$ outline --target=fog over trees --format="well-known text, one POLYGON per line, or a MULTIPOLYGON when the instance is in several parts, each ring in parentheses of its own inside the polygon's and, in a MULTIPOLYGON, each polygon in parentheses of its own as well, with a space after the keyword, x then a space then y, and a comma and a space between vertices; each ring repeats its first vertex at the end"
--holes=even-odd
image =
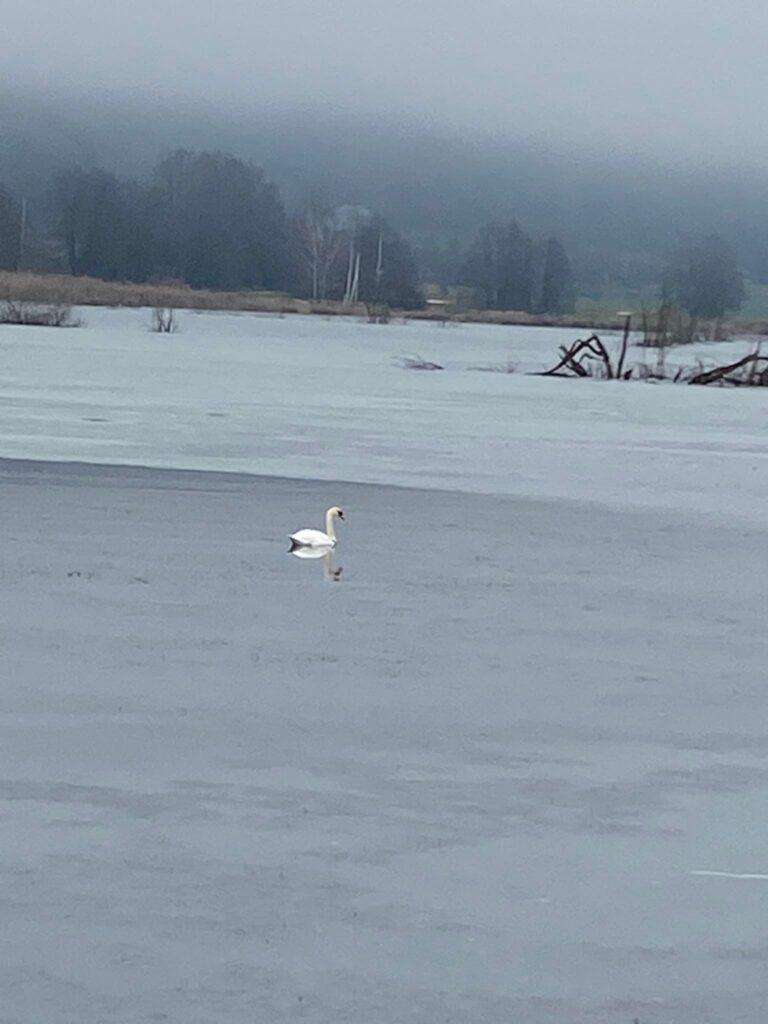
MULTIPOLYGON (((0 105, 0 128, 6 128, 0 154, 0 260, 5 268, 18 264, 20 201, 26 199, 29 215, 25 264, 132 281, 177 277, 195 287, 276 289, 316 298, 343 298, 350 241, 361 255, 359 298, 404 306, 418 300, 418 289, 425 284, 471 288, 473 304, 559 314, 572 308, 576 294, 611 303, 636 293, 648 301, 670 286, 669 260, 687 240, 719 235, 737 267, 754 283, 768 282, 768 217, 764 214, 762 174, 651 168, 600 153, 579 161, 541 144, 485 139, 447 132, 306 118, 294 113, 272 119, 256 115, 249 121, 206 118, 199 112, 119 107, 108 117, 83 110, 64 121, 59 107, 7 98, 0 105), (353 231, 338 211, 363 210, 353 231), (380 235, 384 246, 383 274, 375 281, 380 235)), ((737 288, 728 294, 729 309, 737 308, 744 292, 737 288)), ((677 273, 676 296, 688 294, 677 273)))
MULTIPOLYGON (((203 2, 186 7, 152 0, 102 0, 95 18, 90 0, 32 0, 7 7, 3 89, 0 93, 0 180, 18 208, 26 200, 30 233, 22 259, 50 267, 61 265, 61 233, 51 234, 59 211, 51 182, 63 173, 107 174, 115 181, 96 180, 100 226, 92 223, 69 256, 105 266, 105 272, 141 276, 171 269, 197 283, 242 281, 249 287, 288 285, 309 295, 334 292, 336 279, 316 250, 311 271, 306 248, 327 243, 299 228, 313 202, 331 212, 360 208, 387 226, 393 253, 410 251, 418 284, 457 288, 466 269, 478 280, 478 302, 524 301, 533 309, 566 309, 572 297, 609 306, 658 300, 671 254, 692 240, 718 235, 731 247, 752 299, 768 281, 768 149, 762 115, 768 6, 755 0, 729 5, 682 0, 646 6, 630 0, 593 0, 588 4, 486 0, 467 14, 465 5, 426 0, 418 4, 293 0, 203 2), (189 196, 182 185, 172 215, 163 201, 162 161, 181 150, 188 152, 189 196), (487 226, 514 223, 534 247, 527 257, 507 241, 491 242, 487 226), (95 239, 109 222, 123 240, 111 252, 95 239), (504 245, 515 266, 480 273, 480 263, 497 262, 504 245), (181 206, 201 202, 203 239, 181 206), (251 230, 223 228, 249 206, 251 230), (196 252, 205 243, 213 250, 201 265, 196 252), (222 185, 229 198, 200 194, 222 185), (230 253, 219 251, 223 233, 231 240, 230 253)), ((371 289, 361 257, 360 289, 371 289)))

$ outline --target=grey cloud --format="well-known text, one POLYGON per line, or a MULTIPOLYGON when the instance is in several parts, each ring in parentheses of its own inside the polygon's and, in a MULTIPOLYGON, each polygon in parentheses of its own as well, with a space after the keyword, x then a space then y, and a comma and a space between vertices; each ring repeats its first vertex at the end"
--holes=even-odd
POLYGON ((11 4, 5 1, 4 34, 14 42, 3 57, 6 84, 39 90, 61 101, 71 95, 148 97, 208 103, 229 114, 246 114, 250 108, 294 109, 387 118, 454 130, 475 129, 501 137, 516 134, 580 147, 705 156, 725 149, 735 161, 759 159, 766 151, 762 97, 766 82, 764 43, 768 31, 768 7, 754 0, 725 4, 702 0, 670 0, 666 3, 632 0, 535 1, 483 0, 474 4, 452 0, 391 0, 386 4, 361 0, 210 0, 184 6, 168 0, 68 0, 34 0, 11 4))

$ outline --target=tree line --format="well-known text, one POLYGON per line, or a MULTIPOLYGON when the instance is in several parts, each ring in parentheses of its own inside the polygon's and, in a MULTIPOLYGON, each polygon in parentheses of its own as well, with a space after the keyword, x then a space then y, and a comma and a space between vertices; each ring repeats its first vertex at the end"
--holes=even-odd
POLYGON ((508 222, 492 222, 479 231, 465 258, 460 274, 462 282, 473 289, 479 305, 491 309, 509 309, 558 314, 572 311, 575 299, 575 287, 570 262, 561 242, 555 236, 539 242, 530 237, 515 220, 508 222))
MULTIPOLYGON (((195 289, 284 291, 316 298, 343 299, 348 292, 346 253, 353 252, 355 275, 354 299, 411 309, 422 304, 416 265, 407 241, 383 218, 367 210, 344 208, 325 217, 333 222, 329 229, 313 203, 301 215, 289 217, 277 188, 257 165, 227 154, 178 150, 159 162, 147 180, 125 180, 99 168, 72 168, 59 173, 52 184, 47 232, 55 240, 70 274, 133 282, 180 281, 195 289)), ((7 190, 0 188, 0 268, 17 269, 22 261, 20 207, 7 190)))
MULTIPOLYGON (((60 172, 53 182, 45 234, 54 240, 71 274, 137 282, 178 280, 194 288, 279 290, 319 300, 375 303, 400 308, 418 308, 423 302, 418 269, 410 243, 384 216, 359 206, 336 206, 313 199, 298 213, 287 212, 277 186, 253 163, 225 153, 177 150, 159 162, 146 180, 123 179, 99 168, 73 168, 60 172)), ((459 261, 452 281, 469 307, 560 314, 573 310, 577 284, 564 244, 558 237, 532 238, 516 220, 495 220, 480 227, 459 261)), ((710 235, 680 245, 661 269, 661 301, 675 303, 693 316, 716 317, 740 307, 745 293, 743 278, 733 251, 720 236, 710 235)), ((20 203, 0 186, 0 269, 33 265, 22 250, 29 235, 20 203)))

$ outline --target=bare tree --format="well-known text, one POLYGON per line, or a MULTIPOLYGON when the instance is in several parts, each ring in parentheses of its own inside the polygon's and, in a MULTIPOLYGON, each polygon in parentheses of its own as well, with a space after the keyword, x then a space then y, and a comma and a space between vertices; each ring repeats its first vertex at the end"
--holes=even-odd
POLYGON ((313 202, 296 222, 296 226, 301 259, 306 269, 310 285, 312 298, 316 300, 326 298, 334 269, 340 256, 344 240, 344 234, 334 213, 313 202))
POLYGON ((361 256, 360 252, 356 250, 354 238, 351 238, 349 244, 349 256, 345 291, 343 299, 343 305, 354 305, 358 300, 361 263, 361 256))

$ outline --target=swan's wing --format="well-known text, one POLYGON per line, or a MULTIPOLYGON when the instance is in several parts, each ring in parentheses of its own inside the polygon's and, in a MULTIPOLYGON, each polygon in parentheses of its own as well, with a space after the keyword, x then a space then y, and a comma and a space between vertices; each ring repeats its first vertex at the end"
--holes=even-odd
POLYGON ((319 530, 305 529, 295 533, 290 536, 290 540, 296 544, 302 546, 325 547, 333 547, 333 542, 327 534, 319 530))

